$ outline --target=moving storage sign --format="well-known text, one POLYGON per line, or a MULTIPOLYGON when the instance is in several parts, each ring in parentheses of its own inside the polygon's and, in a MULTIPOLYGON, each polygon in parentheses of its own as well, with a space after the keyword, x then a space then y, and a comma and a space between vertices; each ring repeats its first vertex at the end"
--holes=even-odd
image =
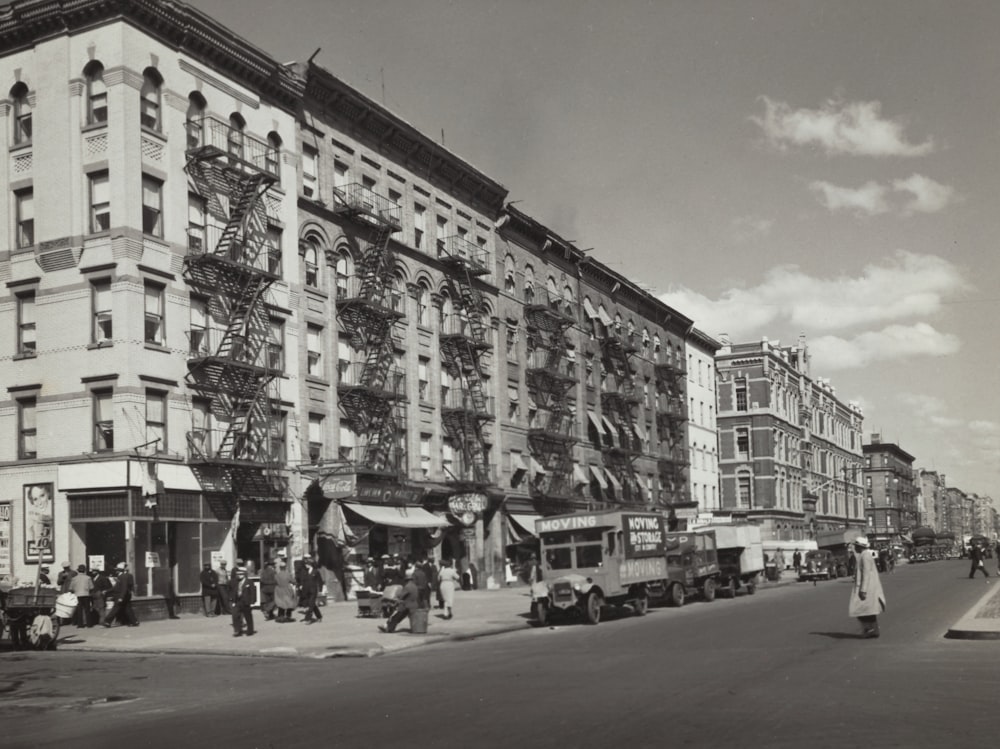
POLYGON ((629 559, 664 555, 666 550, 664 520, 662 516, 651 514, 622 514, 625 557, 629 559))

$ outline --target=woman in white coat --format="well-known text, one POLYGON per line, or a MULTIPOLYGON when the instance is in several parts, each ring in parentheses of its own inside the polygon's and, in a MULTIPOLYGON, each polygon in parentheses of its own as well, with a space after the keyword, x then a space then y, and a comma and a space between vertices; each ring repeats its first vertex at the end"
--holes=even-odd
POLYGON ((854 581, 849 606, 849 616, 858 618, 862 626, 863 637, 876 639, 880 635, 877 617, 886 607, 886 601, 874 558, 869 552, 869 540, 864 536, 860 536, 853 541, 856 558, 854 581))
POLYGON ((456 588, 460 580, 459 574, 450 560, 445 560, 438 576, 439 580, 439 590, 446 613, 444 619, 451 619, 453 615, 452 611, 454 603, 454 596, 456 588))

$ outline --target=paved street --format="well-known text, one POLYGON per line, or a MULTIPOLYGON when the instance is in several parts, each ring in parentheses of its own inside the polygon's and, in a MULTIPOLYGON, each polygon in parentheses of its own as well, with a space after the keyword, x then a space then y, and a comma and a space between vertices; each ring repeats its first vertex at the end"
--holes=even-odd
POLYGON ((983 580, 968 581, 965 561, 902 566, 884 578, 890 609, 883 619, 881 640, 858 640, 856 623, 846 617, 847 580, 765 588, 757 596, 686 605, 683 609, 654 609, 646 618, 622 618, 591 627, 581 625, 524 630, 473 641, 436 644, 376 658, 327 660, 56 652, 3 655, 0 680, 7 691, 0 705, 6 747, 93 746, 106 742, 121 746, 312 747, 319 745, 455 747, 464 746, 711 746, 823 747, 875 741, 880 746, 940 747, 995 727, 995 668, 1000 642, 943 639, 945 631, 989 590, 983 580))

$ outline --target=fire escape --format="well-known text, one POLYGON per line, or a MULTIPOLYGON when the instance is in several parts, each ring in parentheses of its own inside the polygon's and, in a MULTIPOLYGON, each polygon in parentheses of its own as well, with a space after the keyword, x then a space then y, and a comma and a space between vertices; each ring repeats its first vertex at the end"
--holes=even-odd
POLYGON ((391 234, 401 230, 400 205, 360 184, 353 183, 334 189, 334 212, 353 222, 368 243, 351 277, 338 289, 337 314, 344 332, 350 335, 352 347, 361 354, 360 361, 352 363, 340 373, 338 388, 339 405, 345 420, 363 441, 353 458, 357 472, 398 479, 404 470, 405 453, 401 436, 404 416, 405 382, 402 370, 395 365, 396 325, 404 316, 402 296, 395 287, 393 276, 393 254, 390 247, 391 234))
POLYGON ((566 332, 575 322, 573 310, 565 308, 563 299, 542 289, 536 289, 532 298, 526 302, 524 309, 528 335, 528 350, 525 370, 526 382, 534 411, 530 416, 528 438, 532 456, 544 470, 543 474, 535 476, 530 488, 539 510, 563 511, 566 503, 575 499, 573 447, 576 441, 575 395, 578 382, 575 362, 569 358, 566 332))
POLYGON ((636 431, 637 407, 640 401, 636 393, 635 377, 630 360, 637 350, 631 339, 623 336, 619 330, 607 326, 601 339, 601 361, 603 372, 601 391, 602 414, 616 427, 617 434, 613 435, 612 444, 603 446, 604 465, 616 479, 621 488, 617 501, 632 504, 645 503, 634 465, 634 461, 641 455, 642 445, 636 431))
POLYGON ((266 306, 273 283, 279 279, 280 259, 267 243, 267 202, 270 190, 277 182, 275 149, 218 119, 207 117, 190 126, 186 170, 195 191, 204 200, 206 219, 204 230, 191 233, 183 273, 192 290, 206 301, 206 326, 192 329, 186 382, 207 403, 210 416, 188 434, 190 465, 205 491, 234 503, 227 508, 232 512, 240 500, 277 500, 283 495, 283 481, 279 472, 284 459, 273 431, 276 424, 274 405, 278 401, 277 378, 283 365, 268 345, 270 321, 266 306))
POLYGON ((660 406, 657 411, 656 422, 660 447, 658 465, 659 477, 665 491, 667 505, 689 501, 685 471, 688 465, 688 454, 684 424, 688 420, 684 387, 686 372, 682 367, 669 362, 657 362, 655 366, 655 377, 660 406))
POLYGON ((486 381, 482 358, 491 348, 486 320, 487 308, 482 295, 473 280, 489 273, 487 251, 456 235, 439 240, 438 257, 447 270, 446 280, 453 302, 453 312, 444 321, 438 336, 442 365, 452 379, 452 386, 444 396, 441 403, 442 423, 447 438, 460 455, 460 462, 452 468, 449 480, 475 488, 481 489, 495 482, 493 468, 489 461, 490 445, 486 425, 495 418, 492 399, 486 395, 486 381))

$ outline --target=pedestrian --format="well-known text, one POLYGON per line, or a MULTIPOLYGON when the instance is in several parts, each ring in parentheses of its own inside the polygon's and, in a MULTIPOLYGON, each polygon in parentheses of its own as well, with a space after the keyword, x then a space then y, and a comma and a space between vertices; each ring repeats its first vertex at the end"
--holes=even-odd
POLYGON ((877 617, 886 607, 886 601, 874 558, 869 552, 869 542, 866 536, 858 536, 854 542, 854 551, 857 556, 856 569, 849 607, 849 616, 857 618, 861 624, 864 638, 877 638, 880 634, 877 617))
POLYGON ((368 556, 364 572, 364 587, 370 591, 378 591, 382 589, 382 580, 381 573, 375 564, 374 558, 368 556))
MULTIPOLYGON (((396 609, 388 620, 386 625, 377 627, 380 631, 390 633, 394 632, 399 623, 404 619, 411 617, 412 613, 419 608, 419 590, 411 577, 406 579, 396 605, 396 609)), ((411 620, 411 632, 412 630, 412 617, 411 620)))
POLYGON ((60 593, 65 593, 71 591, 69 586, 71 579, 78 573, 72 569, 70 562, 64 561, 61 565, 61 570, 58 575, 56 584, 59 588, 60 593))
POLYGON ((199 577, 201 588, 201 596, 204 616, 208 617, 217 615, 216 611, 217 595, 217 577, 215 571, 212 570, 210 563, 205 563, 199 577))
POLYGON ((91 616, 94 585, 93 580, 87 572, 86 566, 81 564, 77 569, 75 576, 69 580, 69 591, 77 596, 77 606, 73 617, 77 628, 88 628, 92 625, 91 616))
POLYGON ((985 567, 982 548, 977 544, 973 543, 970 547, 971 568, 969 574, 969 579, 973 578, 976 571, 981 571, 987 579, 989 575, 985 567))
POLYGON ((275 604, 278 614, 276 621, 280 623, 286 623, 294 621, 292 614, 297 604, 297 597, 292 576, 287 567, 286 559, 280 559, 275 575, 275 604))
POLYGON ((444 618, 449 619, 453 618, 453 611, 455 591, 460 582, 458 571, 453 566, 451 560, 445 560, 438 574, 439 584, 439 589, 442 601, 442 607, 445 611, 444 618))
POLYGON ((775 554, 775 560, 776 574, 777 578, 780 578, 785 568, 785 560, 784 553, 782 548, 778 548, 775 554))
POLYGON ((101 623, 107 610, 107 603, 110 599, 110 596, 113 589, 113 584, 109 575, 105 570, 91 570, 91 576, 94 582, 93 597, 93 605, 94 618, 97 624, 101 623))
POLYGON ((140 626, 131 603, 135 588, 134 578, 128 569, 126 562, 120 562, 116 567, 116 580, 112 595, 114 596, 115 603, 104 619, 103 626, 111 627, 113 622, 120 616, 129 627, 140 626))
POLYGON ((260 592, 261 596, 260 609, 265 619, 269 621, 275 618, 275 607, 276 571, 274 561, 269 559, 265 564, 260 574, 260 592))
POLYGON ((800 574, 802 562, 802 555, 800 550, 796 549, 793 554, 792 558, 793 566, 796 576, 800 574))
POLYGON ((217 601, 216 614, 231 615, 232 612, 228 590, 231 582, 230 574, 227 568, 227 560, 221 560, 216 575, 216 603, 217 601))
POLYGON ((323 617, 318 607, 318 598, 323 584, 321 576, 312 559, 308 557, 303 560, 303 568, 304 572, 300 579, 300 602, 305 611, 305 623, 310 624, 321 621, 323 617))
POLYGON ((51 580, 48 573, 49 573, 50 569, 48 565, 41 565, 39 569, 38 581, 41 585, 45 585, 47 586, 51 585, 51 580))
POLYGON ((238 565, 234 568, 233 576, 228 590, 231 606, 234 637, 244 636, 244 622, 246 627, 246 635, 251 637, 255 634, 252 610, 252 606, 256 603, 256 592, 255 587, 248 579, 246 566, 238 565))

